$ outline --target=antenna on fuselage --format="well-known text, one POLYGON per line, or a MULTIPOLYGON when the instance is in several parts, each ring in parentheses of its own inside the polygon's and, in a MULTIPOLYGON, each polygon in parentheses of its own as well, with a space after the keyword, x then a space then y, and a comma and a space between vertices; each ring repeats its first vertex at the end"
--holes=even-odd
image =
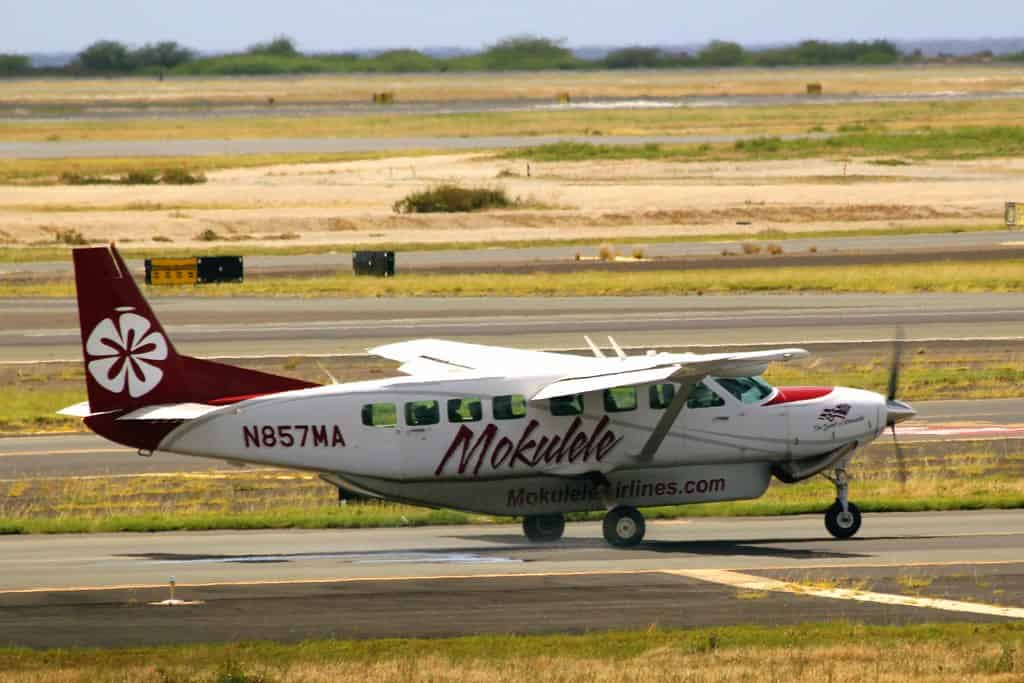
POLYGON ((620 359, 626 359, 627 357, 626 353, 622 349, 613 338, 609 334, 608 338, 609 342, 616 354, 620 359))
POLYGON ((593 353, 595 357, 602 358, 606 357, 604 353, 600 349, 587 335, 584 335, 584 339, 590 348, 593 353))
POLYGON ((339 384, 339 382, 321 362, 317 360, 315 363, 324 373, 330 380, 332 384, 339 384))

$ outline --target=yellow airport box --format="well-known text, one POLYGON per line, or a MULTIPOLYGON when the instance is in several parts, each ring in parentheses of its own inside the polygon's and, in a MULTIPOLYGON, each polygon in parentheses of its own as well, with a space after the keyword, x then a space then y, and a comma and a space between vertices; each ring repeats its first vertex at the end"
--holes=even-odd
POLYGON ((188 258, 165 258, 147 259, 145 263, 146 283, 152 285, 193 285, 197 283, 198 277, 198 260, 195 256, 188 258))

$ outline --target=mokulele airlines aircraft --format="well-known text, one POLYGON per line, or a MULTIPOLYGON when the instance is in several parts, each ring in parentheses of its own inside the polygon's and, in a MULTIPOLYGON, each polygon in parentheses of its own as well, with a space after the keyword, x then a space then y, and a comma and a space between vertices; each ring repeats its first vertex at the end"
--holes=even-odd
POLYGON ((587 338, 594 357, 423 339, 379 346, 369 352, 401 363, 399 378, 321 385, 179 355, 114 247, 74 249, 73 257, 89 400, 60 412, 81 417, 94 432, 147 455, 157 451, 314 471, 339 489, 340 496, 361 496, 484 513, 522 516, 525 535, 535 541, 557 541, 564 531, 564 513, 605 509, 604 537, 613 546, 634 546, 643 539, 646 525, 638 507, 759 498, 774 477, 790 484, 822 473, 836 485, 837 498, 825 515, 826 528, 836 538, 851 538, 859 529, 862 515, 848 497, 847 465, 855 449, 915 412, 895 397, 899 363, 894 363, 888 397, 849 387, 772 387, 759 377, 769 364, 808 356, 803 349, 784 349, 736 353, 654 353, 629 357, 610 339, 616 356, 608 358, 587 338))

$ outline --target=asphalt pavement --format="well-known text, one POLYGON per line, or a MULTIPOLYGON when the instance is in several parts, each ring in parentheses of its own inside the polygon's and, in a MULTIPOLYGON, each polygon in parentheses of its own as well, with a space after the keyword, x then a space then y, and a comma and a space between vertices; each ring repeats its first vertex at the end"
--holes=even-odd
MULTIPOLYGON (((665 346, 690 348, 745 345, 798 345, 819 342, 860 342, 890 339, 899 326, 910 340, 1024 339, 1024 293, 890 295, 805 293, 683 296, 524 298, 446 298, 440 297, 347 299, 330 297, 311 299, 283 297, 156 297, 150 301, 180 352, 200 357, 246 357, 360 353, 375 345, 421 337, 435 337, 506 346, 553 349, 582 347, 584 333, 597 339, 610 334, 625 347, 665 346)), ((80 359, 81 350, 75 302, 69 299, 0 299, 0 364, 80 359)))
POLYGON ((317 531, 197 532, 185 533, 0 537, 0 643, 36 647, 102 646, 265 639, 291 641, 322 637, 444 636, 489 633, 576 632, 628 628, 709 626, 742 623, 773 625, 842 619, 884 624, 947 621, 1006 621, 1024 618, 1024 510, 866 515, 859 536, 846 542, 828 538, 818 515, 777 518, 711 518, 649 523, 646 542, 631 550, 612 549, 601 540, 599 523, 570 523, 565 540, 552 544, 530 545, 512 525, 317 531), (907 593, 903 577, 926 576, 933 589, 907 593), (823 580, 840 585, 857 579, 856 594, 820 586, 823 580), (175 599, 189 604, 166 606, 172 576, 176 583, 175 599))

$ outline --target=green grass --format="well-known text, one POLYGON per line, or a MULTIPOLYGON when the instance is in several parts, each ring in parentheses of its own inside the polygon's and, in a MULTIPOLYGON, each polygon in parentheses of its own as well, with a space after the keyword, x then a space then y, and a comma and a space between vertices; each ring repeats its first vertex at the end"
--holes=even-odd
MULTIPOLYGON (((387 279, 357 277, 347 272, 321 277, 266 277, 238 284, 213 284, 182 288, 147 288, 150 294, 174 296, 335 296, 360 297, 458 296, 620 296, 771 292, 867 292, 890 293, 948 292, 1015 292, 1024 290, 1024 266, 1016 259, 979 262, 942 261, 930 263, 840 266, 749 267, 744 269, 605 272, 598 270, 581 270, 572 274, 550 273, 505 274, 403 274, 387 279)), ((73 282, 50 282, 7 282, 0 284, 0 297, 72 297, 73 282)))
MULTIPOLYGON (((525 248, 541 246, 569 246, 596 247, 598 242, 607 241, 590 238, 542 238, 529 240, 430 242, 345 244, 297 245, 282 246, 223 244, 202 246, 203 255, 238 255, 241 251, 246 255, 291 255, 345 252, 360 250, 390 250, 398 252, 452 250, 478 250, 496 247, 509 248, 525 248)), ((1003 230, 1003 225, 959 225, 915 226, 888 228, 860 228, 848 230, 793 231, 764 230, 754 233, 722 233, 677 235, 664 234, 630 236, 626 243, 696 243, 763 240, 783 241, 788 239, 891 236, 985 232, 1003 230)), ((51 245, 38 245, 22 247, 0 246, 0 263, 20 263, 58 261, 71 261, 70 247, 51 245)), ((120 246, 119 251, 125 258, 192 256, 197 249, 169 246, 142 249, 120 246)))
MULTIPOLYGON (((552 162, 598 160, 632 160, 697 161, 732 160, 769 160, 897 155, 913 159, 938 160, 1017 157, 1024 151, 1024 126, 978 126, 894 133, 867 130, 844 133, 821 139, 806 138, 786 140, 776 137, 760 137, 728 144, 675 145, 602 145, 587 143, 565 142, 510 150, 501 154, 500 158, 552 162)), ((883 159, 878 162, 887 165, 906 165, 906 160, 883 159)))
POLYGON ((875 626, 846 621, 786 626, 733 625, 680 630, 651 627, 630 631, 602 631, 577 635, 532 635, 496 634, 437 639, 314 640, 285 644, 266 641, 125 648, 32 650, 21 648, 0 648, 0 672, 7 681, 87 680, 96 683, 115 681, 306 681, 310 680, 417 681, 489 680, 494 681, 644 680, 653 683, 680 680, 680 672, 700 672, 699 680, 775 680, 798 681, 851 680, 1014 680, 1020 663, 1024 627, 1017 623, 960 623, 875 626))
POLYGON ((77 390, 57 389, 26 386, 5 386, 0 393, 0 435, 44 432, 77 431, 82 429, 81 420, 55 414, 56 410, 85 400, 84 379, 81 388, 77 390))
MULTIPOLYGON (((62 159, 0 159, 0 184, 35 185, 60 185, 62 175, 109 179, 110 181, 135 174, 157 175, 171 169, 171 180, 182 180, 180 173, 201 174, 212 171, 302 164, 331 163, 385 158, 396 155, 392 152, 368 152, 364 153, 297 153, 193 156, 183 157, 107 157, 62 159)), ((402 150, 401 156, 419 156, 433 152, 422 150, 402 150)))

